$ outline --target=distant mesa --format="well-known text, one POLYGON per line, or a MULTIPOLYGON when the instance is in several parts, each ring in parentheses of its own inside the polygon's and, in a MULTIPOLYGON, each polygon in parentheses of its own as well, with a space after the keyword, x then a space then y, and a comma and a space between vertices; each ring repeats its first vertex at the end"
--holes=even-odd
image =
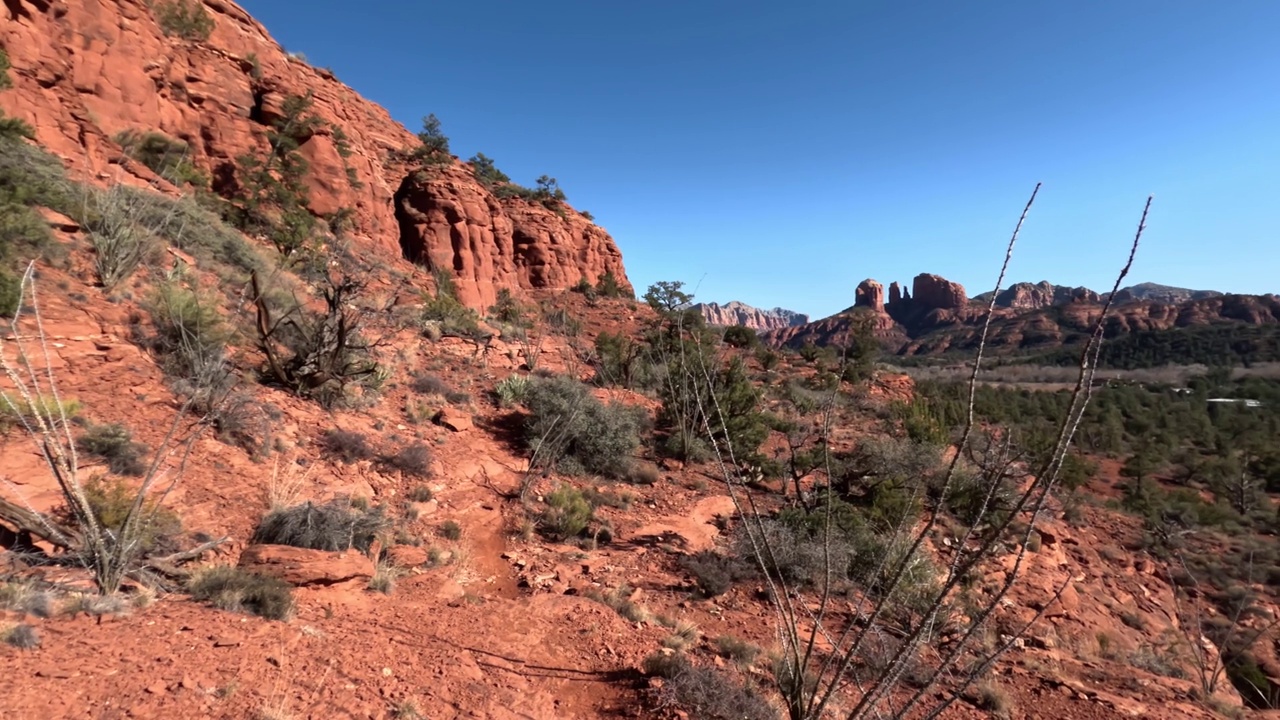
POLYGON ((738 301, 732 301, 722 305, 714 302, 693 304, 692 309, 698 311, 709 325, 722 326, 743 326, 762 332, 804 325, 810 321, 808 315, 781 308, 769 310, 760 309, 738 301))
POLYGON ((1140 301, 1147 301, 1165 304, 1180 304, 1188 301, 1209 299, 1221 296, 1225 293, 1209 290, 1195 290, 1163 285, 1155 283, 1143 283, 1121 289, 1116 294, 1115 302, 1140 301))

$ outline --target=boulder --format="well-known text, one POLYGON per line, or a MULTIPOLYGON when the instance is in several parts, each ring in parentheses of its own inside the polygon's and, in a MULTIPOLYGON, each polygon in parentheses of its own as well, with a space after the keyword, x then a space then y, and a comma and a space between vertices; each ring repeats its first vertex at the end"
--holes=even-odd
POLYGON ((260 544, 247 546, 239 558, 239 566, 254 572, 279 578, 296 586, 329 585, 356 580, 369 580, 373 575, 375 570, 373 561, 356 550, 337 552, 320 551, 281 545, 260 544))

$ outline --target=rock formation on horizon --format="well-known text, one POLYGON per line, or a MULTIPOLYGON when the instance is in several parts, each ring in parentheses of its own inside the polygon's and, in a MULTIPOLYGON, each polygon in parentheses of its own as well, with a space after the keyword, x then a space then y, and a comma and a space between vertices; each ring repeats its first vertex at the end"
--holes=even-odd
POLYGON ((748 327, 761 332, 803 325, 809 322, 808 315, 781 308, 775 308, 771 310, 763 310, 738 301, 732 301, 722 305, 714 302, 693 304, 692 309, 698 311, 709 325, 722 326, 731 326, 735 325, 748 327))

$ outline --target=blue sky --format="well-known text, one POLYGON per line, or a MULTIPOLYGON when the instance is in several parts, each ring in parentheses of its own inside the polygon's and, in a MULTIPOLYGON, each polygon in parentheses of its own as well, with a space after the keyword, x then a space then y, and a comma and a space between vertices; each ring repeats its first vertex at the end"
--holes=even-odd
POLYGON ((786 307, 822 317, 852 304, 856 284, 868 276, 887 284, 930 271, 964 284, 971 295, 991 289, 1009 232, 1036 181, 1045 185, 1026 226, 1010 279, 1107 288, 1126 251, 1147 194, 1157 195, 1132 280, 1247 293, 1280 292, 1280 3, 1273 0, 1048 0, 777 2, 685 0, 625 3, 578 0, 436 2, 241 0, 288 50, 303 52, 416 131, 427 112, 439 115, 459 157, 483 152, 520 183, 546 173, 558 178, 574 207, 589 210, 617 241, 638 291, 657 280, 683 279, 700 299, 786 307))

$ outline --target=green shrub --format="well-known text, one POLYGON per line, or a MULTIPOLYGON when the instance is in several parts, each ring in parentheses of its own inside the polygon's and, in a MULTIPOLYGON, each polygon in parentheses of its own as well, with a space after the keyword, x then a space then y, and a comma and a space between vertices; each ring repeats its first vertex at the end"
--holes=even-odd
POLYGON ((73 420, 79 413, 82 407, 80 402, 73 398, 54 399, 50 396, 39 396, 32 398, 31 402, 26 401, 16 394, 12 395, 0 392, 0 429, 15 425, 21 425, 25 419, 28 423, 34 420, 35 413, 38 409, 42 416, 60 418, 64 416, 69 420, 73 420))
POLYGON ((616 403, 604 404, 594 397, 586 386, 571 377, 556 376, 549 378, 535 378, 531 383, 526 401, 531 413, 526 422, 526 440, 540 463, 570 474, 591 473, 620 478, 625 476, 633 454, 639 442, 640 419, 636 409, 616 403))
POLYGON ((324 505, 316 505, 310 502, 269 513, 263 518, 252 538, 252 543, 285 545, 316 550, 339 551, 355 548, 367 553, 379 534, 386 530, 390 525, 381 506, 368 509, 358 509, 350 499, 338 499, 324 505))
POLYGON ((523 309, 507 288, 502 288, 498 291, 495 303, 489 310, 490 316, 499 322, 522 328, 527 327, 528 323, 523 309))
POLYGON ((216 23, 206 10, 201 0, 167 0, 153 5, 156 19, 164 34, 192 41, 204 41, 209 38, 216 23))
POLYGON ((147 304, 156 333, 151 346, 164 357, 164 368, 170 375, 186 378, 203 377, 208 371, 221 363, 230 334, 212 296, 188 288, 175 281, 163 281, 156 285, 147 304))
POLYGON ((478 153, 468 161, 471 163, 474 177, 485 186, 491 188, 503 183, 510 183, 510 178, 496 167, 495 161, 482 153, 478 153))
MULTIPOLYGON (((598 295, 602 297, 613 298, 629 298, 634 296, 627 290, 626 291, 610 269, 602 275, 596 284, 595 289, 598 295)), ((582 213, 585 217, 589 213, 582 213)))
POLYGON ((438 269, 433 272, 436 288, 435 294, 424 303, 422 318, 424 322, 438 323, 439 333, 446 336, 473 337, 479 334, 479 318, 475 311, 460 303, 452 274, 446 270, 438 269))
MULTIPOLYGON (((118 535, 124 526, 138 493, 138 488, 119 477, 96 477, 84 482, 83 488, 89 507, 100 525, 118 535)), ((141 524, 138 534, 139 554, 146 555, 176 549, 173 540, 182 530, 181 520, 173 511, 160 505, 157 500, 149 497, 144 499, 139 520, 141 524)), ((68 508, 57 513, 65 522, 75 522, 68 508)))
POLYGON ((13 84, 8 72, 11 68, 11 63, 6 51, 0 47, 0 90, 12 88, 13 84))
POLYGON ((546 505, 541 514, 539 527, 546 534, 555 539, 566 539, 579 536, 587 529, 594 517, 592 507, 580 490, 568 485, 561 485, 546 496, 545 501, 546 505))
POLYGON ((525 401, 532 385, 530 377, 525 375, 512 374, 495 385, 495 393, 502 407, 511 407, 525 401))
POLYGON ((660 703, 680 706, 690 711, 691 716, 708 720, 774 720, 777 715, 766 699, 751 688, 737 683, 724 674, 711 668, 693 665, 685 655, 679 653, 669 654, 657 653, 647 657, 642 665, 646 674, 663 678, 664 682, 659 691, 660 703))
POLYGON ((145 474, 147 467, 143 461, 147 450, 146 446, 133 441, 131 431, 120 424, 93 425, 77 441, 77 447, 80 451, 97 455, 108 461, 108 466, 112 472, 122 475, 139 477, 145 474))
POLYGON ((440 121, 433 113, 423 118, 423 128, 417 135, 420 145, 413 153, 413 157, 425 167, 447 165, 453 161, 450 153, 448 137, 443 133, 440 121))
POLYGON ((188 591, 195 600, 206 602, 219 609, 234 612, 245 612, 270 619, 285 620, 292 614, 294 606, 291 587, 285 582, 277 578, 255 574, 234 566, 223 565, 206 569, 196 574, 188 584, 188 591))
POLYGON ((190 149, 187 143, 173 139, 159 132, 128 130, 116 135, 114 139, 124 152, 176 186, 191 185, 198 187, 206 187, 210 181, 189 160, 190 149))
POLYGON ((0 317, 7 318, 12 317, 17 313, 21 299, 21 280, 4 268, 0 266, 0 317))
POLYGON ((735 325, 725 328, 723 338, 725 343, 738 348, 753 348, 759 345, 759 339, 755 330, 748 327, 735 325))

